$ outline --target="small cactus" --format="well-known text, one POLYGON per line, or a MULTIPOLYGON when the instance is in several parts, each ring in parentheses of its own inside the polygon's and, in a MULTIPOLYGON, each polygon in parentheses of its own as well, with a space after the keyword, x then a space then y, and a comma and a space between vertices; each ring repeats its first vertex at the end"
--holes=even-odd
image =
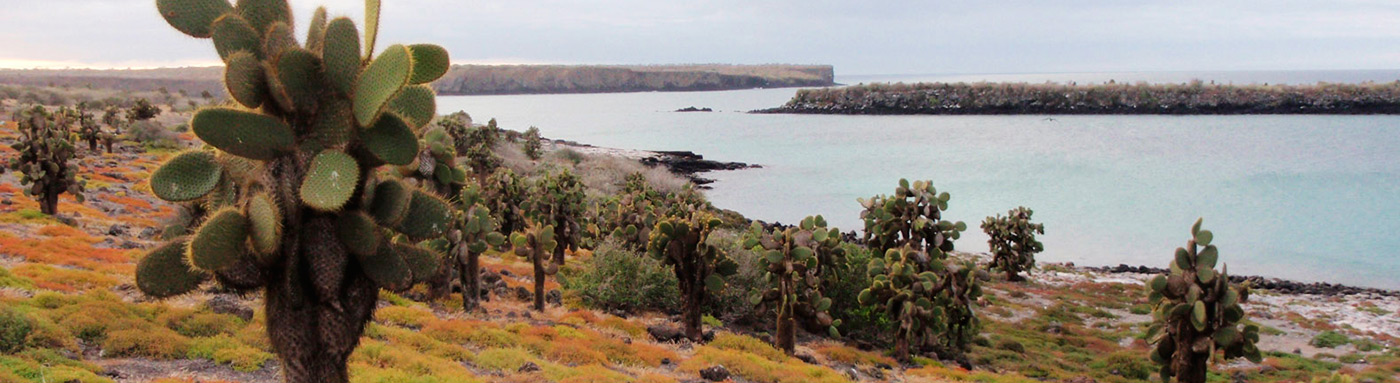
POLYGON ((658 222, 652 230, 647 253, 671 266, 679 282, 679 289, 683 299, 682 320, 686 335, 691 341, 698 342, 703 340, 701 310, 708 296, 719 293, 727 286, 723 276, 734 275, 738 267, 720 248, 708 243, 709 235, 722 224, 719 219, 704 211, 695 211, 682 216, 672 216, 658 222))
POLYGON ((620 195, 611 196, 602 201, 598 207, 595 234, 599 236, 606 235, 620 240, 623 245, 632 250, 644 250, 650 237, 650 231, 655 224, 659 214, 657 206, 663 199, 661 194, 651 189, 642 173, 635 173, 627 176, 627 180, 620 195))
POLYGON ((947 256, 955 249, 953 243, 967 227, 964 223, 945 220, 941 217, 950 199, 949 193, 938 193, 930 181, 916 181, 912 185, 906 180, 901 180, 894 196, 878 196, 860 201, 865 209, 860 215, 865 221, 865 240, 873 255, 866 272, 873 277, 872 285, 858 294, 859 304, 884 307, 897 325, 895 337, 897 358, 908 362, 912 346, 934 343, 953 352, 961 352, 977 333, 980 323, 973 311, 973 303, 982 293, 971 262, 955 262, 947 256))
POLYGON ((796 324, 799 317, 810 318, 819 326, 826 328, 831 337, 841 337, 837 328, 842 324, 839 319, 834 320, 828 312, 832 304, 831 298, 824 297, 822 291, 824 281, 822 271, 830 269, 844 260, 845 252, 841 247, 841 235, 839 229, 827 228, 823 216, 806 217, 799 226, 765 232, 761 224, 756 221, 744 240, 743 247, 751 249, 760 254, 760 264, 766 271, 766 279, 775 286, 750 293, 750 303, 756 305, 772 303, 777 315, 775 345, 791 355, 795 349, 796 324))
POLYGON ((993 258, 990 266, 991 270, 1000 270, 1005 273, 1008 281, 1018 281, 1023 279, 1018 275, 1021 271, 1028 271, 1035 267, 1035 254, 1043 251, 1043 244, 1035 238, 1036 234, 1044 234, 1044 225, 1030 222, 1033 210, 1024 207, 1019 207, 1009 211, 1006 216, 987 217, 980 226, 989 237, 989 245, 993 258))
POLYGON ((542 147, 540 130, 536 127, 532 126, 523 134, 522 138, 523 152, 530 160, 539 160, 542 155, 542 147))
POLYGON ((130 122, 125 119, 122 109, 114 105, 108 107, 104 112, 102 119, 102 122, 111 128, 113 136, 119 136, 123 127, 130 123, 130 122))
POLYGON ((98 149, 98 143, 102 140, 105 133, 101 131, 101 127, 96 120, 93 114, 89 112, 87 102, 80 102, 74 112, 80 128, 79 132, 82 139, 88 142, 90 151, 96 152, 98 149))
POLYGON ((134 105, 125 112, 126 119, 130 122, 142 121, 151 119, 158 116, 163 112, 160 108, 154 105, 147 99, 140 98, 134 102, 134 105))
POLYGON ((560 244, 552 250, 554 264, 563 265, 565 261, 565 251, 577 251, 580 240, 583 234, 579 220, 583 214, 585 194, 582 182, 570 171, 565 169, 537 180, 527 202, 532 219, 545 223, 555 229, 554 238, 560 244))
POLYGON ((476 310, 481 294, 479 257, 490 248, 503 245, 506 238, 497 231, 497 225, 491 214, 490 209, 484 205, 481 188, 472 181, 462 188, 458 200, 459 209, 456 213, 455 220, 456 227, 446 239, 451 242, 449 253, 457 265, 462 289, 464 311, 476 310))
POLYGON ((21 138, 10 146, 19 154, 8 163, 9 168, 23 174, 20 179, 24 194, 38 201, 42 213, 52 215, 57 213, 59 196, 64 193, 72 194, 79 203, 84 201, 83 193, 86 182, 77 178, 78 167, 73 161, 77 154, 68 125, 69 121, 61 114, 51 114, 41 106, 36 106, 30 109, 17 111, 12 118, 19 123, 21 138))
POLYGON ((1226 265, 1218 272, 1214 269, 1219 257, 1218 248, 1212 244, 1213 234, 1201 228, 1202 220, 1198 219, 1191 229, 1192 237, 1184 248, 1177 248, 1168 275, 1157 275, 1146 283, 1154 321, 1147 331, 1147 339, 1155 346, 1149 355, 1151 360, 1161 365, 1161 379, 1164 383, 1174 376, 1179 383, 1202 383, 1206 381, 1207 364, 1220 350, 1226 359, 1245 358, 1255 363, 1261 362, 1262 356, 1256 345, 1259 339, 1258 326, 1251 324, 1241 326, 1246 314, 1241 306, 1249 297, 1249 285, 1231 285, 1226 265))
MULTIPOLYGON (((444 235, 450 226, 451 206, 443 199, 375 171, 383 165, 408 165, 420 151, 415 132, 424 126, 435 102, 427 83, 444 73, 449 62, 444 49, 429 45, 392 45, 374 57, 379 12, 368 12, 364 40, 354 22, 344 17, 325 22, 312 21, 306 45, 294 38, 290 5, 284 0, 240 0, 234 5, 225 0, 157 0, 157 9, 171 26, 195 38, 210 38, 226 66, 224 81, 233 103, 199 110, 190 121, 191 131, 213 149, 188 151, 172 157, 151 175, 152 193, 166 201, 196 203, 210 213, 186 227, 194 227, 138 261, 136 280, 143 293, 157 298, 188 293, 210 276, 234 291, 264 290, 268 334, 287 382, 347 382, 347 362, 374 310, 379 288, 400 291, 436 272, 441 256, 415 243, 444 235), (184 256, 170 255, 182 247, 184 256)), ((160 110, 140 101, 127 115, 135 120, 152 117, 160 110)), ((367 9, 378 10, 378 0, 367 0, 367 9)))
POLYGON ((510 238, 515 254, 529 259, 533 265, 534 271, 534 308, 538 311, 543 311, 545 306, 545 290, 544 284, 546 276, 557 274, 560 265, 551 262, 551 253, 559 244, 554 237, 555 229, 552 225, 541 225, 532 220, 528 220, 524 230, 512 234, 510 238))
POLYGON ((527 187, 525 183, 515 172, 508 168, 501 167, 491 174, 483 185, 484 204, 493 212, 493 217, 500 226, 500 231, 504 233, 511 233, 525 229, 525 217, 521 207, 525 205, 527 187))

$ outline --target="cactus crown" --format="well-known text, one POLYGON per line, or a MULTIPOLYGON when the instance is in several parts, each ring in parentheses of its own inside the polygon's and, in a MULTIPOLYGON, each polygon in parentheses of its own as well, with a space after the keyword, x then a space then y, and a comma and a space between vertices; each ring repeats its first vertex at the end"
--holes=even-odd
POLYGON ((536 181, 527 203, 531 219, 543 222, 555 228, 555 238, 563 248, 572 251, 577 251, 582 232, 579 220, 584 211, 585 194, 583 185, 577 176, 566 168, 548 175, 536 181))
MULTIPOLYGON (((434 109, 433 92, 426 84, 444 73, 449 62, 445 50, 433 45, 389 46, 378 57, 361 54, 374 51, 377 15, 371 15, 362 50, 360 31, 348 17, 313 23, 304 46, 291 35, 293 22, 286 0, 240 0, 236 7, 223 0, 158 0, 157 7, 170 25, 195 38, 210 38, 226 65, 225 84, 237 105, 199 109, 190 122, 193 132, 213 149, 186 151, 168 160, 150 178, 151 189, 158 197, 173 202, 198 201, 214 212, 190 237, 175 240, 187 244, 186 257, 145 257, 138 268, 138 285, 149 295, 163 297, 186 292, 194 286, 172 282, 195 280, 199 274, 213 273, 225 281, 244 271, 285 271, 288 286, 315 285, 323 302, 336 299, 352 259, 370 280, 387 289, 406 288, 414 278, 430 272, 437 256, 411 243, 444 234, 450 223, 450 206, 443 199, 394 179, 376 177, 374 170, 384 164, 409 165, 420 152, 415 131, 426 125, 434 109)), ((246 287, 263 286, 262 273, 252 272, 246 287)))
POLYGON ((1043 244, 1035 238, 1036 234, 1044 234, 1044 224, 1031 223, 1032 210, 1025 207, 1018 207, 1009 211, 1006 216, 987 217, 980 226, 989 237, 989 245, 993 258, 991 267, 1005 271, 1010 275, 1014 275, 1022 271, 1027 271, 1033 268, 1035 264, 1034 255, 1044 250, 1043 244))
POLYGON ((754 222, 742 245, 760 254, 759 263, 766 271, 766 279, 775 285, 765 290, 751 292, 749 299, 751 304, 758 305, 765 303, 775 304, 780 317, 787 318, 798 316, 813 320, 819 325, 826 327, 833 337, 839 337, 840 320, 833 320, 828 312, 832 303, 832 299, 822 296, 825 272, 844 263, 845 251, 841 246, 841 232, 835 228, 827 228, 825 219, 821 216, 809 216, 802 220, 799 226, 765 231, 760 223, 754 222))
POLYGON ((1191 360, 1208 360, 1218 351, 1222 351, 1227 359, 1243 357, 1255 363, 1260 362, 1262 357, 1256 345, 1259 339, 1258 326, 1253 324, 1241 326, 1246 314, 1241 305, 1249 298, 1249 287, 1245 285, 1231 285, 1226 265, 1218 272, 1214 269, 1219 258, 1218 248, 1212 244, 1213 232, 1201 229, 1202 221, 1198 219, 1191 229, 1192 237, 1184 248, 1177 248, 1168 275, 1158 275, 1146 283, 1154 321, 1147 331, 1148 340, 1156 345, 1149 355, 1154 362, 1163 365, 1160 371, 1163 381, 1167 381, 1169 377, 1187 373, 1186 368, 1205 368, 1204 362, 1196 366, 1191 360))
POLYGON ((723 223, 709 212, 697 211, 685 216, 673 216, 660 220, 652 229, 648 247, 648 254, 684 271, 677 274, 687 274, 682 278, 682 284, 695 281, 704 281, 702 287, 711 293, 719 293, 726 285, 722 276, 733 275, 737 270, 737 264, 728 258, 723 250, 707 242, 709 235, 723 223))
POLYGON ((532 160, 539 160, 542 155, 541 133, 537 127, 532 126, 525 131, 522 137, 523 143, 523 151, 526 156, 532 160))
POLYGON ((20 179, 24 194, 40 201, 41 210, 47 214, 55 214, 59 194, 72 193, 78 202, 84 202, 83 191, 87 181, 77 179, 78 166, 73 161, 77 153, 72 141, 69 122, 64 113, 50 113, 40 105, 27 110, 23 109, 15 112, 12 119, 18 122, 21 134, 20 140, 10 146, 19 154, 8 163, 9 168, 22 173, 20 179))

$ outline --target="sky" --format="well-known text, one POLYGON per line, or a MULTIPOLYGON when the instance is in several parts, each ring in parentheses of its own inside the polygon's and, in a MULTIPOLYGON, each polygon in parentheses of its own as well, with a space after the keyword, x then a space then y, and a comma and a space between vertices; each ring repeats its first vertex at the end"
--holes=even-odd
MULTIPOLYGON (((1400 68, 1400 0, 1091 1, 939 1, 721 0, 699 1, 653 0, 385 0, 379 47, 394 43, 436 43, 449 49, 455 63, 596 64, 741 63, 833 64, 838 74, 1027 73, 1224 70, 1331 70, 1400 68)), ((0 15, 0 68, 67 67, 109 68, 216 65, 218 59, 210 42, 187 37, 167 25, 155 9, 155 0, 5 0, 0 15)), ((292 1, 298 28, 303 30, 316 4, 324 4, 332 15, 362 19, 363 0, 292 1)))

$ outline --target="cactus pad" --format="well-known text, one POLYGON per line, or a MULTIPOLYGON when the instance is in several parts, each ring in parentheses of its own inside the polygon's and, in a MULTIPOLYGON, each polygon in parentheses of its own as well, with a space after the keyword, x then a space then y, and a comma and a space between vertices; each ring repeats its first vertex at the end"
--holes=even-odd
POLYGON ((284 51, 278 56, 275 67, 268 77, 269 86, 274 99, 284 111, 291 111, 310 112, 315 110, 319 101, 321 88, 320 63, 318 58, 311 52, 300 48, 293 48, 284 51))
POLYGON ((382 240, 377 252, 370 255, 360 255, 356 256, 367 276, 376 283, 389 290, 398 290, 408 287, 412 280, 412 274, 408 265, 396 250, 394 244, 382 240))
POLYGON ((422 240, 443 235, 449 227, 452 213, 450 205, 439 197, 419 190, 414 190, 406 217, 397 225, 398 231, 415 240, 422 240))
POLYGON ((211 26, 215 19, 234 8, 225 0, 157 0, 157 7, 159 12, 172 27, 188 35, 198 38, 209 38, 211 34, 211 26))
POLYGON ((407 86, 390 101, 389 108, 394 114, 398 116, 414 130, 420 130, 429 124, 436 115, 435 94, 431 87, 424 85, 407 86))
POLYGON ((349 252, 356 255, 367 256, 373 255, 378 251, 380 239, 379 226, 366 213, 357 211, 342 213, 337 222, 337 234, 342 243, 349 252))
POLYGON ((355 117, 359 125, 364 127, 375 126, 389 101, 408 83, 412 70, 412 58, 407 48, 400 45, 395 45, 389 47, 369 64, 358 77, 354 86, 353 94, 355 117))
POLYGON ((441 256, 437 253, 421 247, 402 244, 394 244, 395 249, 404 260, 408 267, 415 281, 426 281, 438 272, 438 268, 442 263, 441 256))
POLYGON ((377 186, 370 206, 372 214, 377 222, 385 226, 395 226, 403 220, 408 210, 412 197, 412 193, 402 182, 395 180, 386 180, 377 186))
POLYGON ((248 21, 260 34, 265 32, 276 22, 282 22, 289 26, 295 26, 291 17, 291 8, 286 0, 238 0, 236 8, 238 14, 248 21))
POLYGON ((260 193, 250 198, 246 207, 246 215, 248 219, 252 246, 256 253, 260 255, 270 254, 278 250, 281 242, 282 230, 280 207, 268 193, 260 193))
POLYGON ((317 120, 311 131, 311 140, 320 146, 315 149, 341 148, 353 139, 356 129, 353 125, 353 116, 349 101, 341 98, 331 98, 323 101, 317 116, 317 120))
POLYGON ((368 58, 374 53, 379 26, 380 12, 381 5, 380 0, 366 0, 365 19, 366 28, 364 57, 368 58))
POLYGON ((308 34, 306 40, 306 49, 317 54, 319 57, 324 44, 324 40, 328 19, 326 7, 322 6, 317 8, 314 12, 312 20, 308 30, 308 34))
POLYGON ((407 165, 413 162, 419 152, 418 141, 411 128, 399 117, 393 115, 389 115, 379 119, 376 124, 362 135, 364 144, 374 156, 386 163, 396 165, 407 165))
POLYGON ((211 108, 198 111, 191 121, 191 127, 196 135, 210 145, 230 154, 256 160, 269 160, 292 150, 295 141, 292 129, 279 119, 261 114, 229 108, 211 108))
POLYGON ((221 178, 222 168, 215 160, 214 154, 206 151, 189 151, 176 156, 162 165, 150 178, 150 185, 153 193, 163 200, 174 202, 190 201, 205 196, 217 186, 221 178))
POLYGON ((322 50, 322 56, 327 79, 331 86, 343 94, 350 94, 361 69, 362 61, 360 54, 360 46, 359 33, 354 23, 350 19, 341 17, 331 21, 326 28, 324 46, 322 50))
POLYGON ((199 269, 209 271, 219 271, 231 266, 243 256, 250 226, 247 218, 236 209, 230 207, 219 211, 215 214, 198 229, 189 243, 189 252, 190 264, 199 269))
POLYGON ((279 21, 273 23, 265 32, 262 42, 263 58, 271 60, 275 60, 284 52, 288 50, 298 48, 299 45, 295 37, 295 32, 289 24, 279 21))
POLYGON ((252 54, 245 51, 239 51, 228 57, 225 73, 225 82, 228 92, 234 100, 249 108, 256 108, 262 105, 264 101, 263 97, 267 94, 268 90, 264 69, 260 61, 252 54))
POLYGON ((337 211, 349 200, 357 187, 360 175, 360 169, 354 158, 338 150, 325 150, 318 154, 312 161, 309 169, 301 185, 300 194, 303 203, 315 209, 325 211, 337 211))
POLYGON ((409 46, 413 58, 413 62, 412 77, 409 84, 425 84, 436 80, 445 74, 448 70, 450 66, 450 61, 448 51, 440 46, 432 44, 417 44, 409 46))
POLYGON ((164 298, 183 294, 195 289, 208 278, 208 274, 192 269, 188 264, 184 254, 187 239, 182 238, 170 242, 150 252, 138 262, 136 269, 136 282, 138 287, 144 294, 158 298, 164 298))
POLYGON ((262 35, 258 32, 244 19, 234 14, 226 14, 215 20, 212 26, 212 37, 215 48, 221 58, 227 62, 234 53, 242 51, 248 52, 257 57, 262 58, 262 35))

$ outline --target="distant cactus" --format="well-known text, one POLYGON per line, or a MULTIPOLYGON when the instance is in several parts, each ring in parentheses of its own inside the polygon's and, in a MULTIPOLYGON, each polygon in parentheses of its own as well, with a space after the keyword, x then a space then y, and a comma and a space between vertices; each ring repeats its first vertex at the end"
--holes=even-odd
POLYGON ((861 304, 884 307, 897 323, 895 356, 902 361, 909 361, 911 349, 931 342, 952 352, 961 352, 976 335, 981 324, 973 312, 973 303, 982 293, 974 271, 976 266, 968 262, 953 262, 947 255, 955 249, 953 243, 967 227, 964 223, 944 220, 942 216, 950 198, 947 192, 939 194, 930 181, 916 181, 912 185, 906 180, 901 180, 894 196, 878 196, 860 201, 865 209, 861 215, 865 222, 865 239, 874 256, 866 269, 873 279, 871 287, 860 292, 858 299, 861 304))
POLYGON ((498 169, 487 178, 487 182, 483 185, 484 203, 493 213, 493 217, 500 226, 500 231, 504 233, 511 233, 525 229, 525 222, 524 213, 521 208, 526 202, 526 196, 527 188, 524 181, 510 169, 502 167, 498 169))
POLYGON ((522 137, 523 143, 523 152, 530 160, 539 160, 542 155, 541 133, 537 127, 532 126, 526 131, 522 137))
POLYGON ((755 221, 742 246, 751 249, 760 254, 760 265, 766 269, 766 278, 774 287, 750 293, 750 304, 772 303, 777 314, 774 344, 791 355, 795 350, 796 323, 799 317, 813 318, 819 326, 825 327, 831 336, 839 337, 840 320, 834 320, 828 312, 833 301, 822 294, 823 266, 830 268, 844 260, 845 252, 841 247, 841 232, 836 228, 827 228, 823 217, 806 217, 799 226, 765 232, 762 225, 755 221))
MULTIPOLYGON (((456 153, 449 135, 440 126, 431 126, 421 132, 419 145, 420 150, 413 163, 399 167, 400 173, 417 181, 421 187, 432 191, 439 196, 449 197, 456 196, 459 190, 468 179, 466 170, 456 164, 456 153)), ((436 275, 427 278, 429 300, 445 298, 451 291, 456 260, 444 257, 436 275)), ((455 243, 439 237, 435 248, 448 253, 454 248, 455 243)))
MULTIPOLYGON (((135 101, 133 106, 125 112, 126 119, 130 122, 149 120, 158 116, 163 112, 160 108, 152 104, 148 99, 140 98, 135 101)), ((216 1, 208 0, 207 3, 216 3, 216 1)), ((171 3, 171 1, 162 1, 162 3, 171 3)))
POLYGON ((379 1, 368 0, 364 45, 355 23, 347 18, 312 23, 305 47, 295 41, 290 6, 285 0, 239 0, 236 7, 223 0, 157 0, 157 8, 171 26, 195 38, 211 38, 226 66, 225 84, 236 105, 201 109, 190 121, 192 132, 215 150, 192 150, 172 157, 150 176, 153 194, 169 202, 198 201, 211 211, 192 233, 157 248, 137 263, 136 285, 151 297, 167 297, 190 292, 211 275, 226 287, 238 291, 264 290, 267 331, 287 382, 347 382, 347 362, 373 312, 380 288, 402 290, 436 270, 440 256, 413 243, 445 234, 450 225, 451 207, 445 200, 394 179, 376 177, 376 167, 412 163, 419 147, 414 131, 427 123, 435 101, 428 83, 443 74, 450 63, 446 51, 434 45, 392 45, 374 57, 379 1))
POLYGON ((124 117, 122 109, 114 105, 108 107, 105 111, 102 118, 102 122, 107 125, 112 129, 112 135, 116 136, 120 136, 123 127, 130 123, 124 117))
POLYGON ((633 250, 645 250, 650 237, 650 232, 657 220, 659 213, 656 201, 662 201, 661 194, 652 189, 646 181, 645 176, 639 172, 628 175, 621 194, 605 198, 598 207, 595 235, 615 237, 626 247, 633 250))
POLYGON ((80 102, 77 106, 77 108, 73 115, 77 119, 80 130, 79 133, 82 139, 88 142, 90 151, 98 151, 98 142, 103 139, 104 133, 92 113, 90 113, 86 102, 80 102))
POLYGON ((1008 281, 1018 281, 1023 279, 1018 275, 1021 271, 1028 271, 1035 266, 1035 254, 1043 251, 1043 244, 1035 238, 1036 234, 1044 234, 1044 225, 1030 222, 1033 210, 1023 207, 1008 211, 1007 216, 987 217, 980 226, 989 237, 989 245, 993 258, 990 269, 1004 271, 1008 281))
POLYGON ((560 245, 554 238, 555 227, 548 225, 540 225, 536 221, 528 220, 524 230, 513 233, 510 238, 515 254, 528 258, 533 265, 534 273, 534 308, 538 311, 543 311, 545 306, 544 295, 544 284, 546 276, 556 274, 560 267, 550 260, 552 251, 560 245))
POLYGON ((659 222, 653 227, 647 253, 671 266, 679 282, 679 289, 683 299, 682 319, 685 335, 695 343, 703 340, 701 310, 709 294, 718 294, 727 286, 723 276, 734 275, 739 267, 718 247, 708 243, 709 235, 722 223, 719 219, 704 211, 694 211, 686 215, 669 217, 659 222))
POLYGON ((560 243, 553 250, 553 262, 558 265, 565 264, 565 251, 577 251, 583 233, 579 221, 583 215, 585 194, 583 184, 571 171, 564 169, 537 180, 527 202, 530 207, 526 210, 534 219, 552 227, 555 231, 554 239, 560 243))
POLYGON ((77 151, 72 142, 71 133, 63 121, 62 115, 51 114, 41 106, 36 106, 30 109, 17 111, 12 118, 18 122, 21 136, 17 142, 10 146, 19 154, 9 161, 9 168, 22 173, 21 182, 24 194, 38 201, 41 212, 50 215, 57 214, 59 196, 63 193, 72 194, 79 203, 84 201, 83 193, 86 182, 77 178, 78 167, 74 162, 77 151))
POLYGON ((454 230, 450 233, 447 240, 451 242, 450 256, 456 263, 462 288, 464 310, 469 312, 476 309, 481 295, 480 274, 480 255, 487 251, 490 247, 502 245, 507 239, 497 231, 497 225, 491 214, 490 209, 485 206, 481 189, 474 181, 470 181, 462 188, 458 200, 459 209, 456 213, 454 230))
POLYGON ((1255 363, 1261 362, 1262 355, 1256 345, 1259 339, 1258 326, 1251 324, 1242 326, 1246 313, 1240 305, 1249 298, 1249 286, 1230 285, 1226 265, 1217 273, 1214 268, 1220 256, 1216 247, 1212 245, 1213 235, 1210 231, 1201 229, 1202 221, 1198 219, 1191 229, 1192 237, 1185 248, 1177 248, 1168 275, 1159 275, 1146 282, 1150 304, 1154 306, 1153 315, 1154 323, 1147 329, 1147 339, 1156 346, 1150 353, 1150 359, 1161 365, 1161 378, 1164 383, 1174 375, 1178 383, 1201 383, 1206 381, 1207 364, 1220 350, 1226 359, 1243 357, 1255 363))

